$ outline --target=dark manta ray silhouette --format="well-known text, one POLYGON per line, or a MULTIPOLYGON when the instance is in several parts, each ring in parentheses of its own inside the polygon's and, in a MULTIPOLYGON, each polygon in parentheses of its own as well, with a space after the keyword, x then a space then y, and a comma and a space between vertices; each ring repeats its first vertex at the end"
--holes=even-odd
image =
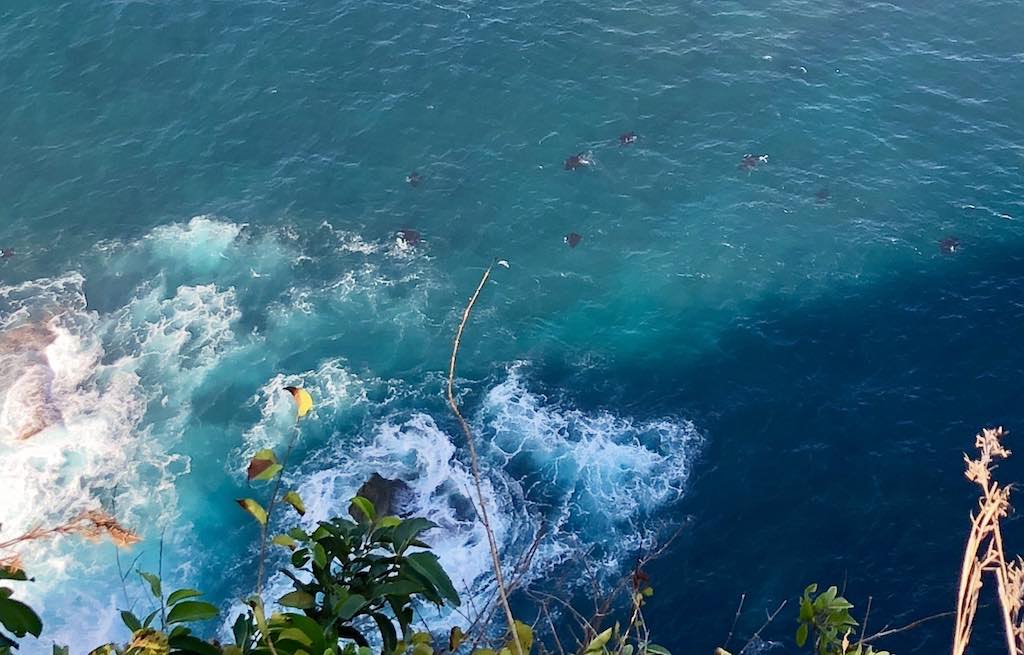
POLYGON ((958 239, 949 235, 939 241, 939 249, 944 254, 954 254, 960 247, 960 243, 958 239))
POLYGON ((823 204, 829 200, 830 194, 829 190, 826 188, 822 188, 815 193, 815 199, 818 204, 823 204))
POLYGON ((569 232, 563 239, 564 243, 570 246, 570 248, 574 248, 581 242, 583 237, 579 234, 574 232, 569 232))

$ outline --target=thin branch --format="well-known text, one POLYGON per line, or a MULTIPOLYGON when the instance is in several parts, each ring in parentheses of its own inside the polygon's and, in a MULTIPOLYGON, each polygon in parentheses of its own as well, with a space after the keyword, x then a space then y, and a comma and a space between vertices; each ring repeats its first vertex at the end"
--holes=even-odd
POLYGON ((741 613, 745 599, 745 593, 741 593, 739 603, 727 637, 723 644, 723 649, 727 648, 732 637, 737 623, 741 613))
POLYGON ((886 629, 862 639, 862 641, 872 642, 880 638, 903 632, 917 627, 927 622, 941 618, 954 616, 958 613, 955 611, 947 611, 920 619, 899 628, 890 629, 886 629))
POLYGON ((541 603, 542 610, 546 618, 552 634, 552 636, 558 649, 559 655, 565 655, 565 652, 560 641, 555 627, 547 607, 547 603, 541 603))
POLYGON ((257 595, 261 594, 264 580, 266 554, 271 518, 280 488, 284 472, 287 466, 289 458, 300 432, 298 425, 295 425, 288 447, 281 463, 282 467, 276 477, 271 497, 266 509, 267 521, 261 525, 261 534, 256 591, 257 595))
POLYGON ((465 435, 471 459, 471 469, 480 509, 480 515, 487 537, 500 600, 508 625, 511 639, 515 646, 516 655, 525 655, 516 629, 515 620, 508 599, 495 537, 489 521, 483 493, 478 459, 472 434, 468 423, 459 410, 454 390, 457 359, 463 333, 474 306, 491 273, 493 263, 485 271, 475 291, 469 300, 457 330, 450 361, 447 390, 448 402, 465 435))
POLYGON ((864 621, 861 627, 861 633, 860 638, 858 642, 858 652, 863 652, 862 648, 864 641, 864 636, 867 627, 870 614, 872 601, 872 597, 870 595, 868 598, 864 621))
POLYGON ((754 640, 759 638, 761 633, 775 618, 787 604, 788 600, 783 600, 782 602, 776 610, 768 616, 765 622, 748 640, 740 650, 739 652, 743 653, 746 649, 754 640))
POLYGON ((159 543, 158 562, 158 572, 157 576, 160 581, 161 591, 159 600, 160 602, 160 606, 161 626, 162 630, 166 630, 166 609, 163 592, 163 583, 162 568, 164 541, 164 529, 162 529, 159 543))

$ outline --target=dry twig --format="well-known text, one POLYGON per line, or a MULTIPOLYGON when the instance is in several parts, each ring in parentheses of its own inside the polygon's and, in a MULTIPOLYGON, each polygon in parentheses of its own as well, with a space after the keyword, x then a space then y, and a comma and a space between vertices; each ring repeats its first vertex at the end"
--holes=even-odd
POLYGON ((491 273, 493 263, 485 271, 475 291, 468 301, 456 333, 449 368, 447 391, 449 405, 458 420, 466 438, 471 460, 471 471, 479 505, 480 516, 488 541, 500 602, 505 614, 509 629, 510 637, 515 647, 516 655, 524 655, 509 602, 495 537, 490 524, 483 493, 478 459, 471 430, 466 420, 461 413, 455 396, 454 389, 457 359, 463 333, 474 306, 491 273))

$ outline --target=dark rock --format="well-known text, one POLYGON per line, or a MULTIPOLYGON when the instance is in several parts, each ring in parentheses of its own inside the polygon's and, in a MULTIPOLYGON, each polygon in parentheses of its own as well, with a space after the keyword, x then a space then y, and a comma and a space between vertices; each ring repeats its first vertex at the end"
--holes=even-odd
MULTIPOLYGON (((409 485, 401 480, 384 478, 375 472, 359 489, 356 495, 365 498, 371 502, 378 516, 401 515, 404 497, 411 493, 409 485)), ((350 505, 349 514, 358 521, 362 518, 362 512, 354 505, 350 505)))

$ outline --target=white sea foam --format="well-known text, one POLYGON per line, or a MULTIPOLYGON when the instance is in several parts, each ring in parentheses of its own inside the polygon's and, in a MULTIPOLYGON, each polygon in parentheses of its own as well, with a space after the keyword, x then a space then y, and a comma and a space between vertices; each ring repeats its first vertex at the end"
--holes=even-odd
POLYGON ((346 369, 343 360, 332 358, 321 363, 317 369, 295 374, 278 374, 264 384, 250 400, 250 406, 260 406, 260 418, 257 424, 244 433, 242 448, 231 460, 237 473, 245 469, 244 465, 258 449, 272 448, 287 441, 295 425, 295 403, 290 394, 283 390, 288 386, 304 387, 314 399, 314 409, 308 420, 329 421, 343 411, 368 403, 364 382, 346 369))
MULTIPOLYGON (((209 285, 179 287, 168 294, 158 283, 144 287, 127 306, 104 315, 87 309, 82 276, 76 274, 0 289, 5 317, 11 316, 0 333, 0 369, 21 373, 0 380, 0 441, 3 535, 18 535, 37 525, 55 525, 88 509, 115 509, 120 521, 145 534, 176 519, 177 501, 174 480, 190 470, 189 460, 175 452, 191 392, 233 343, 232 326, 239 316, 234 291, 209 285), (16 439, 28 416, 30 421, 42 417, 41 429, 26 439, 16 439)), ((76 546, 74 539, 54 540, 29 544, 19 552, 39 582, 23 590, 54 624, 79 626, 76 608, 64 603, 61 594, 48 593, 70 580, 86 580, 92 571, 109 567, 109 550, 76 546)), ((107 605, 106 589, 82 596, 80 602, 107 605)), ((88 627, 98 635, 109 634, 102 624, 88 627)))
MULTIPOLYGON (((571 563, 589 552, 614 576, 628 554, 650 542, 656 531, 646 519, 682 495, 701 438, 691 422, 677 418, 637 422, 605 412, 585 412, 529 392, 521 367, 512 367, 506 380, 489 390, 475 420, 484 473, 483 492, 488 513, 505 562, 515 562, 541 530, 545 533, 526 580, 571 563), (528 487, 524 490, 517 477, 525 468, 528 487)), ((411 490, 402 510, 434 520, 440 526, 426 537, 465 600, 478 604, 492 591, 487 540, 472 505, 475 495, 465 456, 455 445, 462 442, 440 428, 433 416, 417 413, 383 420, 371 434, 342 440, 315 459, 311 470, 297 478, 308 510, 304 521, 309 525, 344 512, 360 485, 373 473, 407 482, 411 490)), ((281 592, 287 585, 287 579, 278 581, 281 592)))

